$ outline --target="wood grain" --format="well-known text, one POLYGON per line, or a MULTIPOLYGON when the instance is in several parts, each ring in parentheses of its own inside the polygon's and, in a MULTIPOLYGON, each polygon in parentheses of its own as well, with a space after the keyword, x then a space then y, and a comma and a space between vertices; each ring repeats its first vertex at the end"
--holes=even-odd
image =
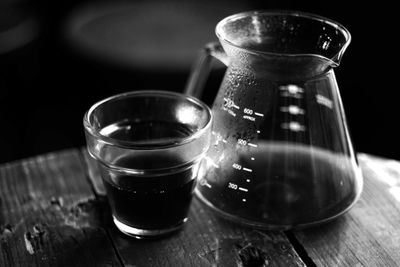
MULTIPOLYGON (((203 206, 198 199, 194 197, 189 216, 189 220, 183 230, 168 237, 157 240, 137 240, 121 234, 114 226, 110 225, 111 236, 122 260, 126 266, 226 266, 241 266, 245 267, 256 266, 305 266, 284 233, 280 232, 265 232, 239 226, 218 218, 209 210, 203 206)), ((105 193, 97 166, 93 159, 83 150, 85 160, 88 166, 88 174, 99 196, 105 193)))
POLYGON ((358 154, 364 177, 364 188, 360 199, 348 213, 333 222, 306 230, 293 232, 317 266, 399 266, 400 258, 400 162, 374 157, 364 154, 358 154))
POLYGON ((105 230, 101 226, 101 203, 96 200, 90 185, 87 180, 78 150, 69 150, 2 165, 0 169, 0 266, 121 266, 105 230))
POLYGON ((112 223, 104 189, 97 166, 84 150, 67 150, 16 162, 0 165, 0 266, 169 266, 359 266, 399 266, 400 258, 400 162, 359 154, 359 159, 364 175, 364 188, 361 198, 349 212, 332 222, 302 231, 278 232, 261 231, 240 226, 219 218, 196 198, 193 199, 188 222, 182 230, 172 235, 156 240, 137 240, 126 236, 119 232, 112 223))

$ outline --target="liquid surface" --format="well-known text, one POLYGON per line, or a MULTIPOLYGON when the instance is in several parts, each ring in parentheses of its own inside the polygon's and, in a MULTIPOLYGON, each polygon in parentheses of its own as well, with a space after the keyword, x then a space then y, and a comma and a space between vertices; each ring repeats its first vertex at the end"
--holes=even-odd
POLYGON ((361 191, 362 181, 356 165, 346 156, 330 153, 325 150, 303 146, 271 144, 260 142, 256 151, 243 151, 238 154, 236 165, 231 168, 222 168, 210 170, 197 188, 201 196, 215 208, 234 217, 268 227, 290 226, 303 225, 326 220, 332 218, 346 210, 358 197, 361 191), (252 172, 243 171, 244 167, 252 172), (234 168, 238 166, 242 166, 240 170, 234 168))
POLYGON ((119 140, 124 141, 144 142, 148 142, 153 143, 159 141, 165 141, 187 137, 192 134, 194 130, 189 128, 188 125, 176 122, 156 121, 140 121, 124 120, 103 128, 100 132, 100 134, 119 140))
MULTIPOLYGON (((102 172, 103 179, 112 211, 115 217, 121 222, 135 228, 152 230, 153 229, 164 229, 175 226, 185 221, 191 201, 198 168, 196 164, 188 168, 175 169, 171 170, 166 169, 165 174, 149 175, 132 174, 116 171, 103 167, 102 172)), ((191 130, 182 125, 157 122, 143 123, 124 122, 110 126, 101 134, 106 134, 110 137, 127 141, 136 141, 144 139, 186 137, 191 130)), ((182 162, 180 157, 171 153, 161 153, 158 155, 149 157, 141 155, 139 156, 134 154, 126 155, 121 155, 115 159, 114 165, 134 169, 151 169, 155 166, 170 166, 182 162)))

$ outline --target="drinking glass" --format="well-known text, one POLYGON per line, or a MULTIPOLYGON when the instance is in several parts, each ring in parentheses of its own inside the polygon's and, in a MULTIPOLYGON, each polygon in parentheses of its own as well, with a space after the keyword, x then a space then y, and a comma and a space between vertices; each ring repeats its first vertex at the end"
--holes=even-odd
POLYGON ((188 212, 195 185, 200 163, 209 147, 212 117, 210 109, 203 103, 195 98, 182 94, 165 91, 141 90, 112 96, 93 105, 84 116, 84 126, 88 152, 98 163, 112 213, 114 223, 121 232, 137 238, 154 237, 173 232, 181 228, 187 220, 188 212))

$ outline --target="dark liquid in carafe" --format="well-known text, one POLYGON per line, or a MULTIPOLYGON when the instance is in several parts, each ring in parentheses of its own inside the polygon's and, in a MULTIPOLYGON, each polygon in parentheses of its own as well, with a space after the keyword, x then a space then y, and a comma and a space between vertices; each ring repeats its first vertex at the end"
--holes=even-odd
POLYGON ((236 171, 219 175, 230 178, 224 182, 212 184, 212 190, 201 189, 201 194, 217 208, 232 215, 248 220, 277 226, 281 225, 286 226, 300 225, 324 220, 334 217, 344 211, 357 199, 361 185, 355 177, 359 174, 354 162, 350 161, 350 157, 338 155, 316 148, 311 149, 303 146, 285 145, 268 145, 260 143, 257 151, 240 154, 238 161, 240 165, 252 170, 250 173, 236 171))
MULTIPOLYGON (((149 157, 132 154, 123 155, 115 160, 114 165, 126 168, 144 170, 144 174, 137 175, 121 172, 117 172, 110 170, 103 171, 103 178, 111 208, 115 217, 121 222, 135 228, 144 229, 163 229, 174 226, 181 223, 186 219, 196 181, 197 167, 196 165, 184 168, 176 168, 161 174, 153 175, 149 173, 146 174, 146 170, 169 166, 176 166, 183 163, 180 155, 169 153, 161 153, 156 156, 149 157)), ((171 138, 187 136, 192 131, 182 124, 176 124, 152 122, 146 125, 142 123, 129 123, 125 122, 118 125, 113 125, 111 130, 106 130, 108 136, 122 140, 143 140, 143 138, 171 138)))

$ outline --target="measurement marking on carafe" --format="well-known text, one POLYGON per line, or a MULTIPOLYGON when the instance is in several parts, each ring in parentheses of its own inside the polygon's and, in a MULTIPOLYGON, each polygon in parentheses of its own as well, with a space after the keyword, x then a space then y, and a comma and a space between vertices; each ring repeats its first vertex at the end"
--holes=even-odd
POLYGON ((305 131, 306 127, 305 126, 300 124, 300 123, 293 121, 292 121, 288 123, 282 123, 281 126, 283 129, 287 129, 295 132, 305 131))
POLYGON ((234 103, 234 101, 228 98, 223 98, 225 102, 224 105, 224 107, 229 107, 227 108, 232 107, 233 107, 237 109, 240 109, 240 107, 234 103))
POLYGON ((293 94, 304 93, 304 89, 296 85, 292 84, 288 84, 288 85, 279 86, 279 89, 283 91, 287 91, 289 94, 293 94))
POLYGON ((249 120, 249 121, 253 121, 254 122, 256 118, 248 115, 244 115, 243 118, 249 120))
POLYGON ((228 113, 229 114, 234 117, 236 117, 236 113, 234 111, 227 109, 226 109, 228 113))
POLYGON ((243 168, 243 170, 248 172, 252 172, 252 169, 247 168, 243 168))
POLYGON ((265 116, 264 115, 264 114, 257 112, 256 112, 253 110, 249 108, 244 108, 243 111, 246 115, 243 116, 243 118, 253 121, 255 121, 256 118, 252 116, 249 115, 255 115, 261 117, 265 116))
POLYGON ((227 140, 222 137, 219 133, 213 132, 212 133, 215 137, 215 141, 214 145, 217 146, 221 140, 223 143, 227 143, 227 140))
POLYGON ((238 139, 237 142, 238 145, 246 146, 247 145, 253 147, 258 147, 258 145, 251 143, 250 143, 243 139, 238 139))
POLYGON ((318 103, 327 107, 331 109, 333 108, 333 104, 332 100, 331 100, 328 98, 322 95, 317 94, 316 97, 316 99, 317 103, 318 103))
POLYGON ((234 101, 229 101, 231 102, 227 102, 220 108, 223 110, 228 112, 228 114, 232 115, 230 116, 236 117, 236 113, 232 110, 228 108, 230 108, 233 107, 239 109, 239 107, 232 102, 234 101))
POLYGON ((247 145, 247 141, 243 139, 238 139, 237 142, 238 145, 246 146, 247 145))
POLYGON ((300 115, 298 114, 302 115, 306 112, 305 111, 297 106, 292 105, 288 106, 284 106, 279 109, 283 112, 287 112, 293 115, 300 115))
POLYGON ((287 84, 289 85, 279 86, 279 89, 284 92, 281 92, 281 96, 288 97, 298 98, 298 99, 302 98, 302 95, 300 94, 304 93, 304 89, 296 85, 291 84, 287 84))
POLYGON ((248 192, 248 189, 243 187, 239 187, 237 184, 229 182, 228 184, 228 188, 232 189, 233 190, 239 190, 244 192, 248 192))
POLYGON ((208 188, 212 188, 212 186, 206 181, 208 180, 202 179, 200 181, 200 185, 203 186, 207 186, 208 188))
POLYGON ((249 168, 244 167, 241 165, 237 163, 233 163, 232 167, 235 169, 240 171, 241 170, 248 172, 252 172, 253 170, 249 168))
POLYGON ((235 162, 232 166, 234 169, 241 170, 242 168, 242 166, 240 164, 236 163, 235 162))

